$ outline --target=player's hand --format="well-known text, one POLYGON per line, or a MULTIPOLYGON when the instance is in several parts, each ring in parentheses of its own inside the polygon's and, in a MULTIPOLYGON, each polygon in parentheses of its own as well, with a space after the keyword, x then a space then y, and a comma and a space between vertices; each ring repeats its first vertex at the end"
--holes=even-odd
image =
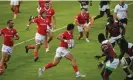
POLYGON ((30 16, 29 21, 32 21, 35 17, 34 16, 30 16))
POLYGON ((68 40, 64 40, 64 42, 65 42, 69 44, 70 44, 70 41, 68 40))
POLYGON ((98 64, 98 68, 101 69, 102 68, 104 64, 101 62, 98 64))
POLYGON ((29 26, 28 24, 26 30, 28 31, 29 30, 29 26))
POLYGON ((94 55, 95 59, 99 60, 101 57, 102 56, 95 56, 94 55))

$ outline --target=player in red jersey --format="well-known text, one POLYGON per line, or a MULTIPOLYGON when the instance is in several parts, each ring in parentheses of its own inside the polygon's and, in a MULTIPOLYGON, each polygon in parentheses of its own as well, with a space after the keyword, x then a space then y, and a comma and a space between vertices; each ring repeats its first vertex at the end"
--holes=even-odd
POLYGON ((117 42, 119 46, 119 41, 125 34, 125 29, 123 25, 118 23, 119 22, 115 22, 112 15, 108 18, 108 22, 106 26, 106 32, 105 30, 106 34, 106 39, 108 39, 108 33, 110 33, 109 39, 110 43, 114 46, 113 47, 115 46, 115 42, 117 42), (123 32, 120 31, 121 29, 122 31, 123 32))
POLYGON ((73 68, 76 73, 76 77, 85 77, 85 75, 80 74, 78 68, 76 61, 76 60, 73 56, 68 50, 68 48, 73 48, 74 46, 73 32, 74 30, 74 24, 68 24, 67 26, 67 30, 65 31, 61 34, 57 36, 57 39, 60 40, 60 45, 56 50, 56 54, 52 62, 48 63, 44 68, 39 68, 39 76, 41 76, 44 71, 55 66, 59 63, 62 58, 63 57, 67 58, 66 59, 71 61, 73 68))
POLYGON ((45 7, 45 2, 49 2, 51 7, 52 1, 50 0, 38 0, 38 5, 37 10, 39 13, 41 9, 45 7))
POLYGON ((37 61, 39 57, 38 56, 38 52, 40 48, 40 47, 45 39, 50 26, 50 22, 49 19, 46 18, 46 12, 45 11, 41 13, 40 16, 41 17, 38 17, 28 22, 30 23, 27 25, 27 30, 29 30, 29 25, 32 23, 36 23, 37 25, 37 30, 35 38, 36 45, 30 45, 25 47, 26 51, 27 54, 29 49, 34 49, 34 61, 36 62, 37 61))
POLYGON ((119 58, 121 61, 121 65, 123 69, 126 74, 126 78, 123 80, 133 80, 133 76, 130 71, 130 69, 133 73, 133 44, 132 43, 128 43, 125 39, 121 39, 120 41, 120 45, 121 55, 120 54, 119 58), (124 56, 125 54, 125 53, 129 56, 124 56))
POLYGON ((49 46, 48 45, 50 42, 53 38, 53 34, 54 30, 56 27, 56 19, 55 12, 53 8, 51 8, 49 1, 46 1, 45 3, 45 7, 43 8, 41 8, 40 13, 43 11, 46 11, 46 18, 48 18, 49 19, 52 26, 50 28, 50 32, 49 30, 48 35, 49 37, 47 41, 47 38, 45 42, 46 44, 44 45, 47 45, 46 48, 46 52, 50 51, 49 50, 49 46))
POLYGON ((13 11, 14 15, 13 19, 16 19, 17 15, 19 11, 19 7, 20 3, 19 5, 19 0, 11 0, 10 2, 12 13, 13 11))
POLYGON ((103 54, 100 56, 95 56, 95 58, 99 59, 104 56, 105 56, 105 60, 104 61, 99 63, 98 68, 102 68, 104 64, 104 67, 102 71, 101 75, 103 79, 104 80, 109 80, 109 77, 112 73, 114 68, 115 69, 116 69, 119 63, 119 59, 117 57, 111 44, 107 39, 106 41, 104 34, 100 33, 98 36, 98 40, 100 44, 101 42, 101 47, 103 54))
POLYGON ((93 24, 93 18, 91 18, 90 14, 86 12, 86 9, 85 8, 81 8, 81 13, 78 14, 75 19, 75 22, 78 28, 79 33, 78 40, 79 40, 83 37, 83 33, 84 31, 86 36, 84 37, 86 37, 86 41, 89 42, 88 38, 89 36, 89 30, 91 27, 92 22, 93 24))
POLYGON ((8 20, 7 22, 8 26, 7 27, 0 30, 0 36, 2 36, 3 34, 4 38, 4 42, 2 48, 1 52, 2 50, 2 57, 0 61, 0 74, 3 74, 4 72, 4 68, 7 68, 7 64, 6 64, 9 60, 11 56, 12 52, 12 48, 14 43, 14 40, 18 40, 19 38, 18 34, 16 30, 16 29, 13 28, 14 24, 12 20, 8 20))

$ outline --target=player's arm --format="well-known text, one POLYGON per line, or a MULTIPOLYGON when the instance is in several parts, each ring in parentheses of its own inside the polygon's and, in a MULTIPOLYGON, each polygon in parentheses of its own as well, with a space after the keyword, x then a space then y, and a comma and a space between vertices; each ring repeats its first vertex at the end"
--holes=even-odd
POLYGON ((100 55, 98 55, 94 57, 98 60, 106 55, 104 54, 100 55))
POLYGON ((105 33, 106 39, 108 39, 108 35, 109 31, 108 30, 108 26, 106 25, 105 33))
POLYGON ((64 34, 63 33, 57 36, 57 38, 58 40, 63 41, 68 43, 69 41, 64 38, 64 34))
POLYGON ((29 26, 36 21, 36 19, 35 21, 33 16, 30 16, 29 21, 27 25, 26 31, 27 30, 28 31, 29 30, 29 26))
POLYGON ((116 20, 119 19, 117 20, 121 19, 117 16, 118 10, 118 6, 116 6, 114 10, 114 17, 116 20))
POLYGON ((122 33, 121 33, 123 37, 125 34, 125 29, 123 25, 121 24, 119 25, 122 30, 122 33))
POLYGON ((1 28, 0 33, 0 37, 3 33, 3 30, 1 28))
POLYGON ((56 29, 56 15, 54 13, 53 18, 53 28, 56 29))
POLYGON ((89 25, 87 26, 91 26, 93 24, 94 20, 91 16, 90 14, 89 16, 89 24, 88 22, 89 25))
POLYGON ((20 37, 19 36, 17 32, 14 38, 14 40, 19 40, 20 37))

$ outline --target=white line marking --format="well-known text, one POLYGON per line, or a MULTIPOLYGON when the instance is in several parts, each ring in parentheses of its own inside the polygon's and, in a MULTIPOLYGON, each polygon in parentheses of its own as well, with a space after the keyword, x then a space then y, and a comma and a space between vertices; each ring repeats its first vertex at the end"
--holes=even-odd
MULTIPOLYGON (((34 40, 34 38, 33 38, 26 40, 15 44, 14 46, 17 46, 26 42, 28 42, 32 40, 34 40)), ((53 31, 55 32, 65 28, 66 26, 59 28, 53 31)), ((127 4, 129 5, 132 5, 133 3, 133 2, 131 3, 127 4)), ((110 10, 113 11, 115 9, 110 10)))

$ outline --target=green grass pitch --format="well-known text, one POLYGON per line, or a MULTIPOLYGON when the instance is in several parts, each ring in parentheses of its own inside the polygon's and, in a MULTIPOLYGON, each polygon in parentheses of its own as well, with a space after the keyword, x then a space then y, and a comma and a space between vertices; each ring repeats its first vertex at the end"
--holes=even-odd
MULTIPOLYGON (((78 34, 77 29, 76 27, 74 33, 76 45, 74 49, 70 50, 77 60, 78 65, 80 72, 86 75, 86 77, 77 79, 75 78, 75 74, 72 67, 70 62, 63 58, 59 65, 51 69, 45 71, 45 73, 39 79, 37 72, 38 72, 38 68, 42 67, 53 59, 57 46, 58 48, 59 42, 55 37, 66 29, 62 29, 55 32, 54 36, 54 40, 51 42, 50 47, 50 52, 46 53, 45 54, 44 46, 42 46, 39 52, 39 56, 40 58, 37 63, 33 61, 33 50, 29 51, 29 55, 26 55, 24 47, 25 46, 30 44, 34 44, 34 40, 21 44, 15 47, 14 48, 12 57, 9 63, 8 64, 8 69, 6 69, 4 75, 0 76, 0 80, 102 80, 100 74, 101 70, 97 68, 97 65, 99 61, 95 60, 94 57, 96 55, 101 54, 100 45, 97 40, 97 36, 100 32, 104 33, 105 26, 106 22, 106 14, 103 18, 96 20, 94 24, 93 23, 93 27, 90 31, 90 35, 89 40, 90 38, 90 43, 85 42, 85 40, 82 40, 78 41, 77 38, 78 34)), ((36 29, 36 25, 34 25, 34 24, 30 26, 30 31, 26 31, 26 24, 27 26, 29 16, 33 15, 34 17, 37 13, 36 9, 37 7, 38 1, 31 2, 27 1, 23 1, 20 8, 21 12, 17 17, 18 18, 14 21, 15 23, 15 27, 18 31, 20 36, 20 40, 14 42, 17 43, 22 42, 22 41, 33 38, 35 35, 36 29)), ((65 26, 66 24, 74 22, 74 18, 80 11, 79 3, 75 1, 55 1, 57 2, 53 2, 53 8, 54 8, 56 12, 57 24, 57 29, 65 26)), ((1 1, 0 4, 0 29, 7 26, 6 21, 13 18, 13 15, 10 9, 10 3, 5 1, 1 1)), ((132 32, 133 28, 133 13, 132 8, 133 10, 133 5, 129 5, 128 16, 129 19, 127 28, 126 33, 126 38, 129 42, 133 42, 132 32)), ((120 66, 113 72, 113 73, 110 77, 111 80, 123 80, 125 76, 124 72, 120 66)), ((99 2, 97 2, 93 1, 93 3, 92 7, 89 7, 89 11, 92 16, 97 16, 95 15, 99 14, 98 7, 99 2)), ((110 7, 112 10, 117 3, 118 5, 118 2, 113 2, 112 0, 110 7)), ((0 49, 2 43, 3 39, 4 38, 0 37, 0 49)), ((119 54, 119 49, 120 48, 116 47, 117 54, 119 54)), ((128 3, 128 4, 133 2, 125 2, 128 3)), ((1 53, 0 56, 1 58, 1 53)))

